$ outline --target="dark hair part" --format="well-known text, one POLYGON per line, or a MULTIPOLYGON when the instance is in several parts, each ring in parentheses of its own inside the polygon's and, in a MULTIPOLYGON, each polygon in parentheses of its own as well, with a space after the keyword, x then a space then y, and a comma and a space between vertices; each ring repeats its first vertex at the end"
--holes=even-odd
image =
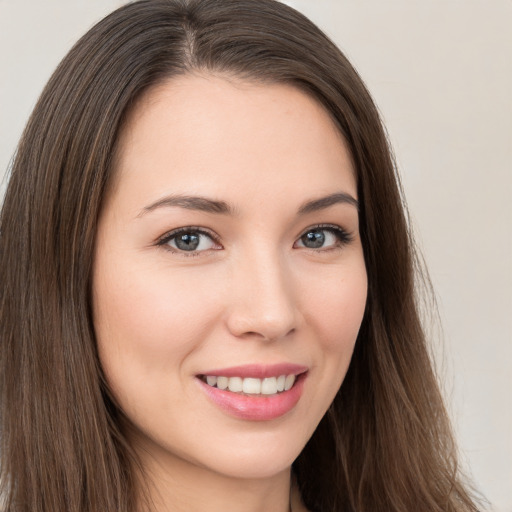
POLYGON ((144 0, 124 6, 93 27, 65 57, 43 92, 20 141, 0 219, 0 293, 1 474, 6 512, 128 512, 134 510, 136 459, 119 426, 121 414, 110 395, 97 356, 92 325, 90 283, 97 221, 107 186, 113 178, 116 143, 126 117, 142 93, 171 77, 196 71, 212 72, 265 83, 288 83, 305 91, 327 108, 346 140, 356 168, 360 206, 360 227, 369 284, 367 307, 348 374, 332 405, 293 467, 306 505, 313 511, 476 511, 475 501, 460 479, 454 444, 419 319, 415 291, 415 261, 397 176, 377 110, 356 71, 331 41, 303 15, 273 0, 144 0))

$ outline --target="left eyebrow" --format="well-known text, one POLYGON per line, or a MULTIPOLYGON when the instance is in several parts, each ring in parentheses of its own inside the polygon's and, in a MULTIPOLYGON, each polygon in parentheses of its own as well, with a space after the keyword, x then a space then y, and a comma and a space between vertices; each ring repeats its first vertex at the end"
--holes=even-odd
POLYGON ((137 217, 141 217, 146 213, 162 207, 178 207, 186 209, 196 210, 214 214, 229 215, 233 216, 237 214, 237 210, 224 201, 198 196, 178 195, 170 195, 172 196, 165 197, 146 207, 141 211, 137 217))
POLYGON ((303 215, 325 209, 336 204, 348 204, 354 206, 359 212, 359 202, 354 197, 347 193, 341 192, 340 192, 306 202, 299 207, 298 214, 303 215))

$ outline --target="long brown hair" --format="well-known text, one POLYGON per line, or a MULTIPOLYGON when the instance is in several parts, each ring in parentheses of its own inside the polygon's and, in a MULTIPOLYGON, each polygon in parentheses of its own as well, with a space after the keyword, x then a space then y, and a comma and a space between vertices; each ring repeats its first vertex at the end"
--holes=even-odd
POLYGON ((302 14, 274 0, 142 0, 122 7, 93 27, 72 49, 59 66, 40 97, 18 147, 0 219, 0 289, 1 479, 6 512, 133 512, 136 460, 119 427, 121 414, 110 394, 97 357, 91 313, 90 278, 98 214, 115 169, 116 143, 125 118, 140 95, 163 80, 197 70, 226 74, 264 83, 289 83, 313 96, 331 114, 350 149, 357 174, 361 230, 369 287, 366 311, 348 374, 330 409, 293 466, 306 505, 313 511, 476 511, 476 505, 459 476, 455 447, 420 323, 415 292, 415 258, 398 179, 378 113, 359 75, 332 42, 302 14))

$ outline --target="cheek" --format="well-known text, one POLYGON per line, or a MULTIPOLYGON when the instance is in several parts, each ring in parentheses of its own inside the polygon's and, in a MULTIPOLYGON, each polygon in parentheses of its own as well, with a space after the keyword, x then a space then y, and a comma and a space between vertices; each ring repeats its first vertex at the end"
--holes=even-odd
POLYGON ((334 319, 331 325, 332 333, 332 350, 344 350, 348 347, 353 349, 357 337, 364 313, 366 305, 367 293, 367 288, 366 273, 363 273, 359 279, 353 279, 342 282, 340 291, 337 300, 333 300, 331 310, 327 304, 324 310, 334 319))
POLYGON ((339 272, 332 272, 331 277, 317 280, 323 285, 318 287, 305 289, 300 293, 307 298, 308 304, 305 309, 308 313, 307 323, 313 325, 317 332, 321 334, 319 338, 325 350, 335 352, 341 352, 345 353, 347 348, 353 347, 360 327, 366 305, 367 291, 367 277, 365 268, 362 259, 349 267, 340 268, 339 272))
POLYGON ((319 387, 325 391, 323 407, 327 409, 342 383, 348 369, 366 306, 367 292, 367 276, 363 261, 359 259, 352 266, 347 266, 332 274, 330 279, 322 279, 322 288, 303 296, 308 297, 308 305, 305 309, 309 315, 307 322, 314 331, 314 337, 317 341, 319 352, 317 362, 319 373, 319 387))
POLYGON ((122 386, 127 380, 138 380, 148 387, 162 378, 168 380, 179 375, 187 355, 206 339, 218 314, 218 305, 215 299, 215 292, 204 286, 198 291, 199 279, 193 279, 185 272, 171 273, 155 265, 137 264, 137 257, 125 261, 119 256, 105 261, 97 261, 93 286, 94 322, 100 359, 104 370, 112 387, 122 386))

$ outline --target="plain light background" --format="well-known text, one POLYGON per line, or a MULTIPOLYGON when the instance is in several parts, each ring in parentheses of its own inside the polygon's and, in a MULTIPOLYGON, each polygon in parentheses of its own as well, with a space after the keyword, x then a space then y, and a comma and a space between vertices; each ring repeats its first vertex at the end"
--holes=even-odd
MULTIPOLYGON (((288 4, 305 13, 332 37, 360 72, 382 112, 399 165, 415 231, 427 263, 438 298, 444 334, 444 349, 435 343, 448 404, 457 433, 463 457, 479 489, 487 496, 496 512, 512 512, 512 120, 512 0, 286 0, 288 4)), ((0 180, 7 168, 24 125, 46 80, 70 47, 96 20, 125 2, 110 0, 0 0, 0 180)))

